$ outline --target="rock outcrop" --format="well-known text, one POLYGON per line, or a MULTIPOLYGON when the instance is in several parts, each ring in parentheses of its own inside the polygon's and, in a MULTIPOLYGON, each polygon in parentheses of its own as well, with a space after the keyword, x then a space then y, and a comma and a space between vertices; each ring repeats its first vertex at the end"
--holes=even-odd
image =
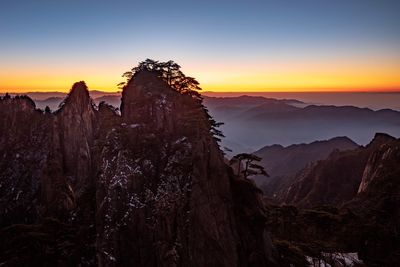
POLYGON ((279 192, 277 199, 288 204, 293 204, 300 207, 310 207, 330 204, 335 205, 339 205, 352 199, 357 192, 365 165, 368 159, 370 151, 364 149, 358 150, 339 152, 337 151, 333 153, 325 160, 319 161, 311 164, 301 171, 299 173, 288 187, 279 192))
POLYGON ((388 166, 384 158, 389 156, 393 148, 392 143, 397 139, 385 134, 377 134, 367 146, 352 150, 346 151, 334 151, 327 159, 318 161, 308 166, 298 173, 291 183, 287 183, 285 187, 278 191, 276 199, 280 202, 295 205, 301 207, 311 207, 321 205, 341 205, 351 200, 368 185, 375 175, 376 172, 383 166, 388 166))
POLYGON ((48 122, 49 118, 36 110, 34 102, 26 97, 21 97, 9 98, 7 96, 0 100, 0 169, 0 225, 3 226, 13 223, 31 223, 36 221, 39 215, 41 206, 40 197, 42 173, 46 165, 51 135, 51 126, 48 122))
MULTIPOLYGON (((143 70, 137 72, 123 90, 121 116, 116 109, 102 102, 97 109, 92 103, 86 85, 82 82, 76 83, 59 110, 53 113, 38 111, 28 98, 8 99, 0 100, 0 108, 3 116, 0 121, 1 188, 1 226, 11 226, 0 231, 0 236, 9 237, 14 233, 17 239, 10 239, 10 247, 18 247, 18 241, 29 236, 28 243, 39 244, 38 255, 48 255, 48 247, 55 246, 50 259, 35 259, 35 264, 55 262, 59 265, 77 264, 91 266, 275 266, 273 248, 265 228, 266 212, 262 202, 262 194, 252 182, 236 176, 224 162, 223 155, 212 132, 212 123, 199 98, 174 90, 154 72, 143 70), (46 231, 47 217, 56 218, 49 221, 53 228, 46 231), (13 227, 14 223, 28 223, 33 224, 25 227, 13 227), (85 249, 75 246, 78 241, 89 244, 85 249), (38 236, 46 236, 46 242, 37 240, 38 236), (53 232, 54 227, 60 227, 60 232, 53 232), (33 235, 31 231, 40 231, 39 235, 33 235), (68 253, 69 257, 56 253, 68 253)), ((28 254, 20 258, 8 248, 0 257, 0 263, 26 265, 31 258, 28 244, 20 248, 28 254)))
POLYGON ((266 146, 253 153, 262 158, 260 163, 266 170, 270 176, 268 177, 255 177, 256 181, 263 190, 266 196, 272 198, 279 195, 279 191, 291 184, 298 173, 300 171, 309 165, 317 161, 326 159, 335 150, 341 151, 357 149, 360 146, 347 137, 336 137, 328 140, 317 141, 307 144, 295 144, 286 147, 279 145, 266 146))
MULTIPOLYGON (((357 252, 358 258, 362 260, 366 266, 397 266, 400 261, 400 236, 398 230, 400 226, 400 140, 385 134, 377 134, 367 147, 352 151, 359 155, 359 163, 355 155, 350 155, 346 152, 340 152, 334 158, 320 163, 320 167, 316 167, 315 173, 320 168, 322 176, 309 175, 314 178, 308 184, 313 185, 313 190, 309 190, 307 195, 298 202, 298 207, 286 205, 278 206, 268 205, 268 225, 277 248, 282 257, 291 264, 302 266, 305 255, 322 259, 327 252, 331 253, 342 252, 352 253, 357 252), (347 173, 357 174, 358 186, 354 183, 350 187, 353 194, 351 198, 343 193, 350 191, 342 178, 351 178, 347 173), (324 195, 341 197, 341 202, 330 201, 322 202, 320 198, 324 195), (337 184, 333 179, 339 180, 342 184, 337 184), (325 206, 315 206, 321 203, 325 206)), ((301 185, 297 188, 307 188, 307 183, 301 185)))
MULTIPOLYGON (((251 265, 264 266, 271 258, 271 245, 264 247, 265 239, 259 238, 262 243, 252 240, 250 245, 241 235, 241 227, 247 230, 245 234, 251 234, 249 228, 236 215, 232 187, 235 177, 229 172, 216 142, 210 133, 211 127, 210 123, 200 101, 195 100, 189 95, 183 95, 173 90, 153 73, 145 71, 137 74, 125 88, 122 99, 122 124, 111 132, 107 137, 107 143, 102 153, 101 175, 98 184, 97 196, 99 209, 98 216, 98 257, 100 266, 116 266, 135 263, 141 266, 247 266, 251 265)), ((250 229, 256 231, 262 236, 264 232, 264 225, 260 229, 250 229)), ((262 205, 253 209, 263 209, 262 205)))
POLYGON ((55 117, 53 127, 53 148, 57 154, 62 154, 63 172, 72 183, 73 189, 76 194, 79 197, 89 184, 93 183, 91 176, 93 175, 91 149, 94 142, 94 130, 96 122, 96 113, 85 82, 76 82, 73 86, 69 94, 58 111, 55 117))
POLYGON ((396 144, 396 139, 386 134, 378 133, 375 137, 370 146, 374 146, 378 148, 373 152, 369 158, 364 170, 362 177, 361 182, 358 189, 358 193, 366 191, 369 185, 373 182, 379 182, 379 178, 380 180, 384 174, 384 169, 389 167, 388 164, 392 158, 395 158, 399 156, 398 154, 399 152, 397 147, 392 145, 396 144))

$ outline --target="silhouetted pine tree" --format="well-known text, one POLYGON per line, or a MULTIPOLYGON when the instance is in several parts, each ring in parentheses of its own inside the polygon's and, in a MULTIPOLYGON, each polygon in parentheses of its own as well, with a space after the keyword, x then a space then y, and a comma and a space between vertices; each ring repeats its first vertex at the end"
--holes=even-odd
POLYGON ((269 176, 265 170, 262 166, 255 163, 253 162, 260 162, 261 158, 253 154, 243 153, 242 153, 235 155, 230 161, 230 165, 237 164, 238 166, 237 173, 238 175, 243 174, 244 178, 248 178, 249 176, 258 175, 263 175, 269 177, 269 176), (242 170, 241 171, 242 165, 244 162, 244 169, 242 170))

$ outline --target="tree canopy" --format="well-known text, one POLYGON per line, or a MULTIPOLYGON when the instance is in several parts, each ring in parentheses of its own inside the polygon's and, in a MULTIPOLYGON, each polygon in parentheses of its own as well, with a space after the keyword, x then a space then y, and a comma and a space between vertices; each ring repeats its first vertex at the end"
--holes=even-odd
POLYGON ((230 161, 230 165, 237 164, 238 166, 237 174, 239 175, 242 174, 246 179, 250 176, 257 175, 263 175, 269 177, 269 176, 265 170, 262 166, 255 163, 253 162, 260 162, 261 158, 253 154, 243 153, 242 153, 235 155, 230 161), (244 169, 242 170, 241 171, 242 165, 244 162, 244 169))
POLYGON ((120 89, 123 89, 135 75, 141 71, 147 71, 155 73, 161 78, 174 90, 182 94, 190 95, 193 98, 198 101, 199 105, 203 109, 210 124, 210 132, 216 141, 220 142, 222 137, 224 137, 223 133, 217 128, 223 124, 223 123, 215 121, 209 113, 208 109, 202 104, 202 97, 198 91, 202 90, 199 83, 195 78, 187 76, 181 71, 181 66, 173 61, 162 62, 150 59, 145 59, 147 60, 141 62, 135 67, 121 75, 126 78, 126 82, 122 82, 117 85, 120 89))
POLYGON ((178 92, 184 94, 188 94, 193 96, 197 98, 201 97, 197 91, 201 90, 199 83, 195 78, 187 76, 181 71, 181 66, 171 60, 165 62, 161 62, 151 59, 147 59, 141 62, 137 66, 126 72, 121 77, 125 77, 128 81, 119 83, 117 86, 121 89, 133 78, 135 74, 139 72, 144 70, 156 73, 160 77, 172 88, 178 92))

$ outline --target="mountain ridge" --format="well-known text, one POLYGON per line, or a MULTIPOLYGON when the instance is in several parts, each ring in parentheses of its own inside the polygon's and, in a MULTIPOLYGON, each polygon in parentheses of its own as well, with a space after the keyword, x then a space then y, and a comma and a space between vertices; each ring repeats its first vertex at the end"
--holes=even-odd
POLYGON ((254 152, 254 154, 262 158, 260 163, 266 170, 269 173, 270 177, 255 177, 256 181, 262 188, 267 197, 273 198, 276 193, 286 186, 290 185, 290 184, 297 174, 300 171, 309 165, 320 160, 326 159, 330 154, 336 150, 351 150, 360 146, 347 137, 335 137, 327 140, 316 141, 309 143, 295 144, 288 146, 276 145, 266 146, 254 152))
POLYGON ((0 121, 1 140, 0 153, 4 157, 0 166, 0 191, 9 193, 0 197, 2 205, 0 224, 3 228, 0 233, 6 243, 2 244, 0 258, 2 263, 17 265, 52 265, 117 266, 135 264, 143 266, 255 266, 276 265, 274 250, 265 227, 266 216, 261 193, 251 182, 234 175, 229 166, 225 164, 222 152, 218 145, 212 120, 194 92, 177 92, 153 71, 141 70, 135 73, 123 89, 121 116, 113 106, 101 102, 96 109, 84 82, 74 83, 71 91, 59 109, 53 113, 40 111, 29 97, 0 99, 0 109, 3 115, 0 121), (78 240, 88 245, 83 249, 79 246, 69 247, 78 240), (47 237, 46 241, 41 240, 42 235, 47 237), (52 230, 59 228, 56 235, 52 230), (18 240, 25 240, 22 245, 18 240))

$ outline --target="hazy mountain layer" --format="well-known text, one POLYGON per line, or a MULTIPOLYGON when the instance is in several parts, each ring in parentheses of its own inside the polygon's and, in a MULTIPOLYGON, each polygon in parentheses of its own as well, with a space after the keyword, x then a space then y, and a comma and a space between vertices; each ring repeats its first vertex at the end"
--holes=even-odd
MULTIPOLYGON (((340 205, 354 198, 358 192, 362 192, 371 182, 376 171, 377 165, 386 166, 385 158, 380 154, 376 154, 384 144, 390 147, 390 144, 397 139, 385 134, 377 134, 373 140, 365 147, 361 147, 353 150, 341 151, 335 151, 325 160, 318 161, 311 164, 298 173, 292 180, 281 187, 279 191, 275 192, 276 198, 280 202, 291 204, 302 207, 310 207, 327 204, 340 205), (380 157, 378 164, 376 157, 380 157)), ((395 147, 387 149, 397 149, 395 147)))
POLYGON ((386 132, 395 136, 400 136, 400 112, 389 110, 381 110, 377 111, 349 106, 344 107, 328 106, 317 106, 297 107, 280 102, 280 103, 257 105, 251 108, 245 109, 234 106, 228 106, 222 102, 218 106, 208 106, 212 115, 218 120, 226 123, 221 128, 226 136, 223 144, 233 149, 235 153, 242 150, 251 151, 255 151, 266 145, 280 144, 284 146, 299 143, 308 143, 318 140, 325 140, 339 136, 346 136, 358 143, 364 145, 368 143, 372 138, 376 132, 386 132))
POLYGON ((261 186, 266 196, 271 197, 283 188, 290 185, 296 174, 308 165, 320 160, 326 159, 334 150, 350 150, 360 147, 347 137, 337 137, 324 141, 316 141, 309 144, 298 144, 285 147, 278 145, 266 146, 253 153, 262 158, 260 163, 266 170, 270 177, 255 177, 257 184, 261 186))

